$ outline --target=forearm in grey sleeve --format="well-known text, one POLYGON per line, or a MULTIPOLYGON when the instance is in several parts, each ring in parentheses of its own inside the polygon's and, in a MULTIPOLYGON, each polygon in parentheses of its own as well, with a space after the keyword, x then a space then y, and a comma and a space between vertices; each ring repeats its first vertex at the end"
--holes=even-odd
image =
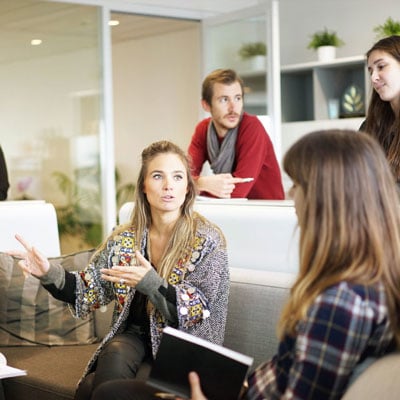
POLYGON ((171 324, 176 325, 178 324, 178 319, 176 305, 176 291, 174 286, 168 284, 165 279, 160 277, 155 270, 150 270, 137 285, 136 289, 147 296, 151 302, 163 315, 171 324))

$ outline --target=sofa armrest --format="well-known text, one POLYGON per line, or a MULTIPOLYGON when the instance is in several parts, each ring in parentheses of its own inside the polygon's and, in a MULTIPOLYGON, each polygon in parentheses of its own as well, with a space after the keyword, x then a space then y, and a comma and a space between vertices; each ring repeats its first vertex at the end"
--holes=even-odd
POLYGON ((400 352, 396 352, 385 356, 378 359, 369 366, 353 383, 342 398, 342 400, 357 400, 361 399, 366 400, 374 400, 378 399, 391 400, 398 400, 400 393, 400 381, 399 377, 400 363, 400 352))
POLYGON ((16 233, 22 235, 28 242, 32 243, 48 257, 55 257, 60 256, 60 244, 56 212, 53 205, 41 200, 28 201, 30 200, 22 200, 20 201, 8 201, 0 202, 0 219, 1 223, 0 236, 0 251, 5 251, 21 247, 14 237, 16 233))

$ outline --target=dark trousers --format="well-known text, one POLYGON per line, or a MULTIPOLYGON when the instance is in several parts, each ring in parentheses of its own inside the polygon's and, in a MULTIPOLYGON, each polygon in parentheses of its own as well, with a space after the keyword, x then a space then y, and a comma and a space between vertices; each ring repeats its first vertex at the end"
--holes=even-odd
POLYGON ((91 400, 108 400, 112 399, 119 400, 149 400, 160 399, 160 397, 155 397, 154 395, 157 391, 157 390, 145 384, 145 382, 132 379, 126 380, 117 380, 106 382, 98 386, 94 392, 91 400))
POLYGON ((3 387, 1 379, 0 381, 0 400, 5 400, 5 397, 3 387))
POLYGON ((140 365, 143 361, 150 353, 150 349, 146 340, 141 336, 135 333, 128 332, 115 336, 104 348, 99 355, 97 362, 95 371, 86 376, 79 385, 75 394, 75 400, 90 400, 95 389, 102 383, 122 379, 131 379, 135 378, 140 365))

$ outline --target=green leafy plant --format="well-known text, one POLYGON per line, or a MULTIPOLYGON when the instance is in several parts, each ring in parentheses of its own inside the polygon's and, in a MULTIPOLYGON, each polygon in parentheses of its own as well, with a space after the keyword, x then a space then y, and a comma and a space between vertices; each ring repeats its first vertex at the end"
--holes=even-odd
POLYGON ((373 29, 376 34, 378 39, 394 35, 400 35, 400 21, 395 21, 390 17, 386 19, 386 21, 382 24, 378 25, 373 29))
POLYGON ((135 184, 131 183, 128 183, 121 185, 121 177, 119 172, 117 168, 115 171, 115 180, 117 189, 116 191, 116 195, 117 209, 119 210, 124 203, 129 201, 133 201, 134 197, 135 188, 135 184))
MULTIPOLYGON (((66 199, 65 205, 56 207, 58 225, 60 236, 67 235, 81 237, 84 242, 91 246, 95 247, 101 242, 102 238, 101 194, 97 186, 91 188, 83 184, 79 184, 77 180, 72 179, 64 173, 56 170, 52 175, 56 182, 59 189, 64 195, 66 199)), ((135 189, 135 185, 131 183, 120 185, 120 172, 116 168, 115 173, 117 210, 127 201, 133 201, 133 196, 135 189)), ((85 171, 85 178, 93 181, 98 182, 99 171, 97 167, 85 171)))
POLYGON ((345 44, 343 40, 339 38, 336 32, 334 31, 329 31, 326 27, 324 30, 315 32, 311 37, 311 39, 307 47, 307 48, 316 50, 318 48, 322 46, 330 46, 339 47, 345 44))
POLYGON ((60 236, 68 235, 73 236, 79 236, 89 245, 94 247, 100 243, 102 239, 101 208, 100 195, 99 191, 83 187, 62 172, 57 171, 52 174, 61 192, 65 195, 66 199, 65 205, 56 207, 57 218, 59 231, 60 236))
POLYGON ((240 57, 244 60, 246 60, 258 55, 263 55, 264 57, 267 53, 267 48, 265 43, 263 42, 254 42, 250 43, 244 43, 240 48, 238 53, 240 57))

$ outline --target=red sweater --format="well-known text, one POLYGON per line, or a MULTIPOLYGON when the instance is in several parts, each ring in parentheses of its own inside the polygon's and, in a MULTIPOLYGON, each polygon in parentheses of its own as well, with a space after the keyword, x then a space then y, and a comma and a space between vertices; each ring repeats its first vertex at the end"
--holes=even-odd
MULTIPOLYGON (((285 199, 280 170, 273 147, 272 143, 265 129, 257 117, 244 113, 243 117, 240 123, 238 133, 235 149, 236 154, 232 172, 232 176, 241 178, 254 177, 252 182, 237 184, 230 197, 234 198, 265 199, 276 200, 285 199)), ((210 161, 207 150, 207 131, 210 118, 206 118, 197 125, 189 146, 188 152, 191 159, 191 166, 192 174, 195 178, 199 176, 204 162, 210 161)))

